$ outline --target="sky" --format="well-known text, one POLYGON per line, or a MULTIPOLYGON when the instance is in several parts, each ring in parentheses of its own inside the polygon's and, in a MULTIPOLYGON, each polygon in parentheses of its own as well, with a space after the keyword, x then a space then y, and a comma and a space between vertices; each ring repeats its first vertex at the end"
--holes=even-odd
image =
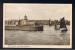
POLYGON ((70 20, 71 17, 72 19, 72 4, 36 4, 22 3, 4 3, 3 6, 3 16, 4 20, 10 20, 14 19, 18 20, 19 19, 23 19, 26 14, 28 16, 26 17, 30 20, 50 20, 48 19, 54 20, 58 20, 63 17, 65 17, 66 20, 70 20))

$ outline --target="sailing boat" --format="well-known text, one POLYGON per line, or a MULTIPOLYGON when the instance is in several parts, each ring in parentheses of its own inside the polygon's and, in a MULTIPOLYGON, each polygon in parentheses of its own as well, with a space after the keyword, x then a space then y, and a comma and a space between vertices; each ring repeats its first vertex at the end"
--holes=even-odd
POLYGON ((66 32, 67 31, 67 27, 66 26, 64 16, 60 21, 60 28, 61 32, 66 32))

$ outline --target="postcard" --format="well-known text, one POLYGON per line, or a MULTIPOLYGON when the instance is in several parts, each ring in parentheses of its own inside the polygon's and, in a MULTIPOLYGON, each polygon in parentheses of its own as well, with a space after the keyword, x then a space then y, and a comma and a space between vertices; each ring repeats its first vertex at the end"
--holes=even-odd
POLYGON ((32 3, 34 4, 28 3, 4 3, 3 6, 3 48, 72 48, 72 4, 42 4, 44 3, 40 4, 32 3))

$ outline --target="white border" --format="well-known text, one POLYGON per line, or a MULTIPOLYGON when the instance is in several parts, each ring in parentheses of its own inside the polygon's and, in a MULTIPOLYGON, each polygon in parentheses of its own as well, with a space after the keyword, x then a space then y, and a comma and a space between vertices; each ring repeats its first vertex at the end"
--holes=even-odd
MULTIPOLYGON (((4 14, 3 17, 3 48, 72 48, 72 17, 70 17, 70 21, 71 19, 70 24, 70 45, 5 45, 5 29, 4 24, 5 26, 4 19, 4 14)), ((4 10, 4 8, 2 9, 4 10)), ((5 2, 5 4, 6 4, 6 3, 5 2)), ((4 4, 3 5, 4 7, 4 4)), ((71 5, 72 5, 72 4, 71 3, 71 5)), ((4 12, 5 11, 3 11, 3 12, 4 12)))

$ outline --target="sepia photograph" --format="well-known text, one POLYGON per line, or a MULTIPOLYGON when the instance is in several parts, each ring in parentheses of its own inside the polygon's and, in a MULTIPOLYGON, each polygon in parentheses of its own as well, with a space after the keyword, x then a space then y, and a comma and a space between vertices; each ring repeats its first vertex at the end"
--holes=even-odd
POLYGON ((72 4, 39 4, 33 3, 35 4, 27 3, 4 3, 3 6, 3 48, 72 48, 72 4))

